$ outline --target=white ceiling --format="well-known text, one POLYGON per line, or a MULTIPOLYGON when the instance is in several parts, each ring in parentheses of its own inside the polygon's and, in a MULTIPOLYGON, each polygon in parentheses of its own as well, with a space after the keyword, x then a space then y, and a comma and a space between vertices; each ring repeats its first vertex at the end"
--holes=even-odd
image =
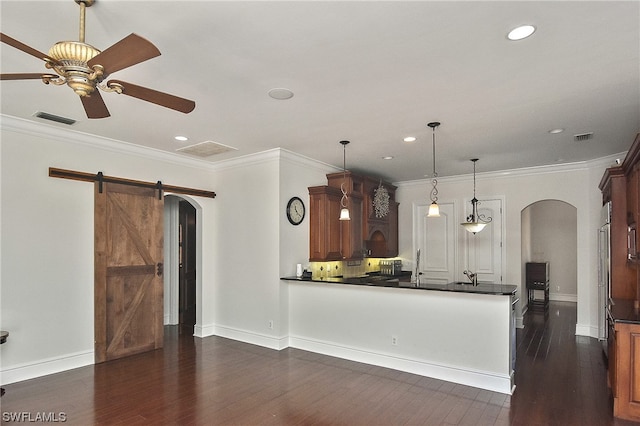
MULTIPOLYGON (((432 131, 425 125, 432 120, 443 123, 436 131, 437 169, 440 176, 471 173, 470 158, 479 157, 478 172, 589 160, 626 151, 640 129, 640 1, 440 1, 326 1, 129 1, 97 0, 87 11, 86 42, 103 50, 133 32, 153 42, 163 55, 115 73, 112 77, 197 101, 195 110, 187 115, 116 93, 102 94, 112 117, 89 121, 79 100, 69 87, 46 86, 38 80, 0 82, 2 114, 38 121, 32 114, 42 111, 79 120, 73 130, 173 152, 180 147, 210 140, 238 149, 205 159, 214 162, 280 147, 342 168, 343 154, 339 141, 347 138, 347 169, 367 172, 394 181, 421 179, 432 171, 432 131), (538 27, 534 36, 516 43, 506 40, 508 30, 526 22, 538 27), (268 90, 283 87, 294 91, 294 98, 285 101, 271 99, 268 90), (574 135, 591 132, 595 135, 589 142, 574 142, 574 135), (175 142, 175 135, 188 135, 189 142, 175 142), (418 137, 415 143, 402 142, 409 134, 418 137), (563 134, 551 135, 549 129, 564 128, 563 134), (389 154, 394 160, 381 160, 389 154)), ((78 39, 79 7, 74 0, 0 1, 2 32, 44 53, 57 41, 78 39)), ((47 71, 41 61, 2 43, 0 68, 2 73, 47 71)))

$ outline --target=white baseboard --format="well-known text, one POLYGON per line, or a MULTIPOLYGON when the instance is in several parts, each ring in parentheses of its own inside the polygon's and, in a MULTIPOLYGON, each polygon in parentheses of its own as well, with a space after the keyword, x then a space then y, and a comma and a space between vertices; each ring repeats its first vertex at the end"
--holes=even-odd
POLYGON ((576 324, 576 330, 575 334, 578 336, 585 336, 595 338, 597 339, 599 336, 599 331, 597 326, 595 327, 590 325, 584 324, 576 324))
POLYGON ((287 337, 280 337, 269 335, 217 325, 214 325, 209 327, 213 333, 207 335, 214 335, 227 338, 276 350, 281 350, 289 346, 288 339, 287 337))
POLYGON ((95 360, 94 351, 92 351, 74 353, 59 357, 45 359, 12 367, 5 368, 0 371, 0 384, 4 385, 43 376, 57 373, 72 369, 94 364, 95 360))
POLYGON ((550 301, 557 301, 570 302, 577 303, 577 294, 568 294, 554 293, 550 293, 549 298, 550 301))
POLYGON ((295 336, 289 336, 289 346, 295 348, 354 361, 393 369, 432 378, 502 393, 511 395, 515 387, 513 383, 513 377, 473 370, 467 370, 455 367, 430 363, 426 361, 399 357, 398 356, 372 352, 356 348, 339 346, 329 342, 321 342, 295 336))
POLYGON ((215 326, 213 325, 204 325, 196 324, 194 327, 194 336, 202 338, 215 335, 215 326))

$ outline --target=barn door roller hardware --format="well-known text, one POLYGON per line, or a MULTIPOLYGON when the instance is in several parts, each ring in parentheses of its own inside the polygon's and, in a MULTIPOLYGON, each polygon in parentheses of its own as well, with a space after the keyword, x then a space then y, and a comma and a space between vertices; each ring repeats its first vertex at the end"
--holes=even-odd
POLYGON ((159 197, 161 200, 164 190, 176 194, 181 194, 211 198, 216 198, 215 192, 191 188, 163 184, 161 181, 153 182, 148 182, 110 176, 106 176, 101 172, 95 174, 49 167, 49 176, 59 178, 89 182, 98 182, 99 192, 102 193, 102 186, 104 182, 121 184, 147 188, 158 190, 159 197))

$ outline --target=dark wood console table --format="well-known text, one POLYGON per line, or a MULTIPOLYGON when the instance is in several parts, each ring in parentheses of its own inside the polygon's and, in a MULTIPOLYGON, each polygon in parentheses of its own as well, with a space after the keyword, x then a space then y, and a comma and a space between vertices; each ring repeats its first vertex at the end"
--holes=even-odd
POLYGON ((547 310, 549 306, 549 262, 530 262, 526 264, 526 287, 528 291, 528 305, 530 308, 547 310), (535 298, 535 290, 539 290, 543 292, 543 296, 542 300, 535 298))

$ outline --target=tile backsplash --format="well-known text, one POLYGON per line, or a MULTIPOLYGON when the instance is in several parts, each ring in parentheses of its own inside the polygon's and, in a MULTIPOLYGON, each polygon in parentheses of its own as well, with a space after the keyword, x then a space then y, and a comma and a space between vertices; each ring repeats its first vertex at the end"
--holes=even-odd
POLYGON ((376 258, 365 258, 365 259, 354 261, 338 261, 316 262, 310 262, 310 271, 311 269, 313 279, 321 279, 340 276, 345 277, 350 277, 361 276, 371 272, 380 272, 380 267, 379 263, 380 259, 376 258))

